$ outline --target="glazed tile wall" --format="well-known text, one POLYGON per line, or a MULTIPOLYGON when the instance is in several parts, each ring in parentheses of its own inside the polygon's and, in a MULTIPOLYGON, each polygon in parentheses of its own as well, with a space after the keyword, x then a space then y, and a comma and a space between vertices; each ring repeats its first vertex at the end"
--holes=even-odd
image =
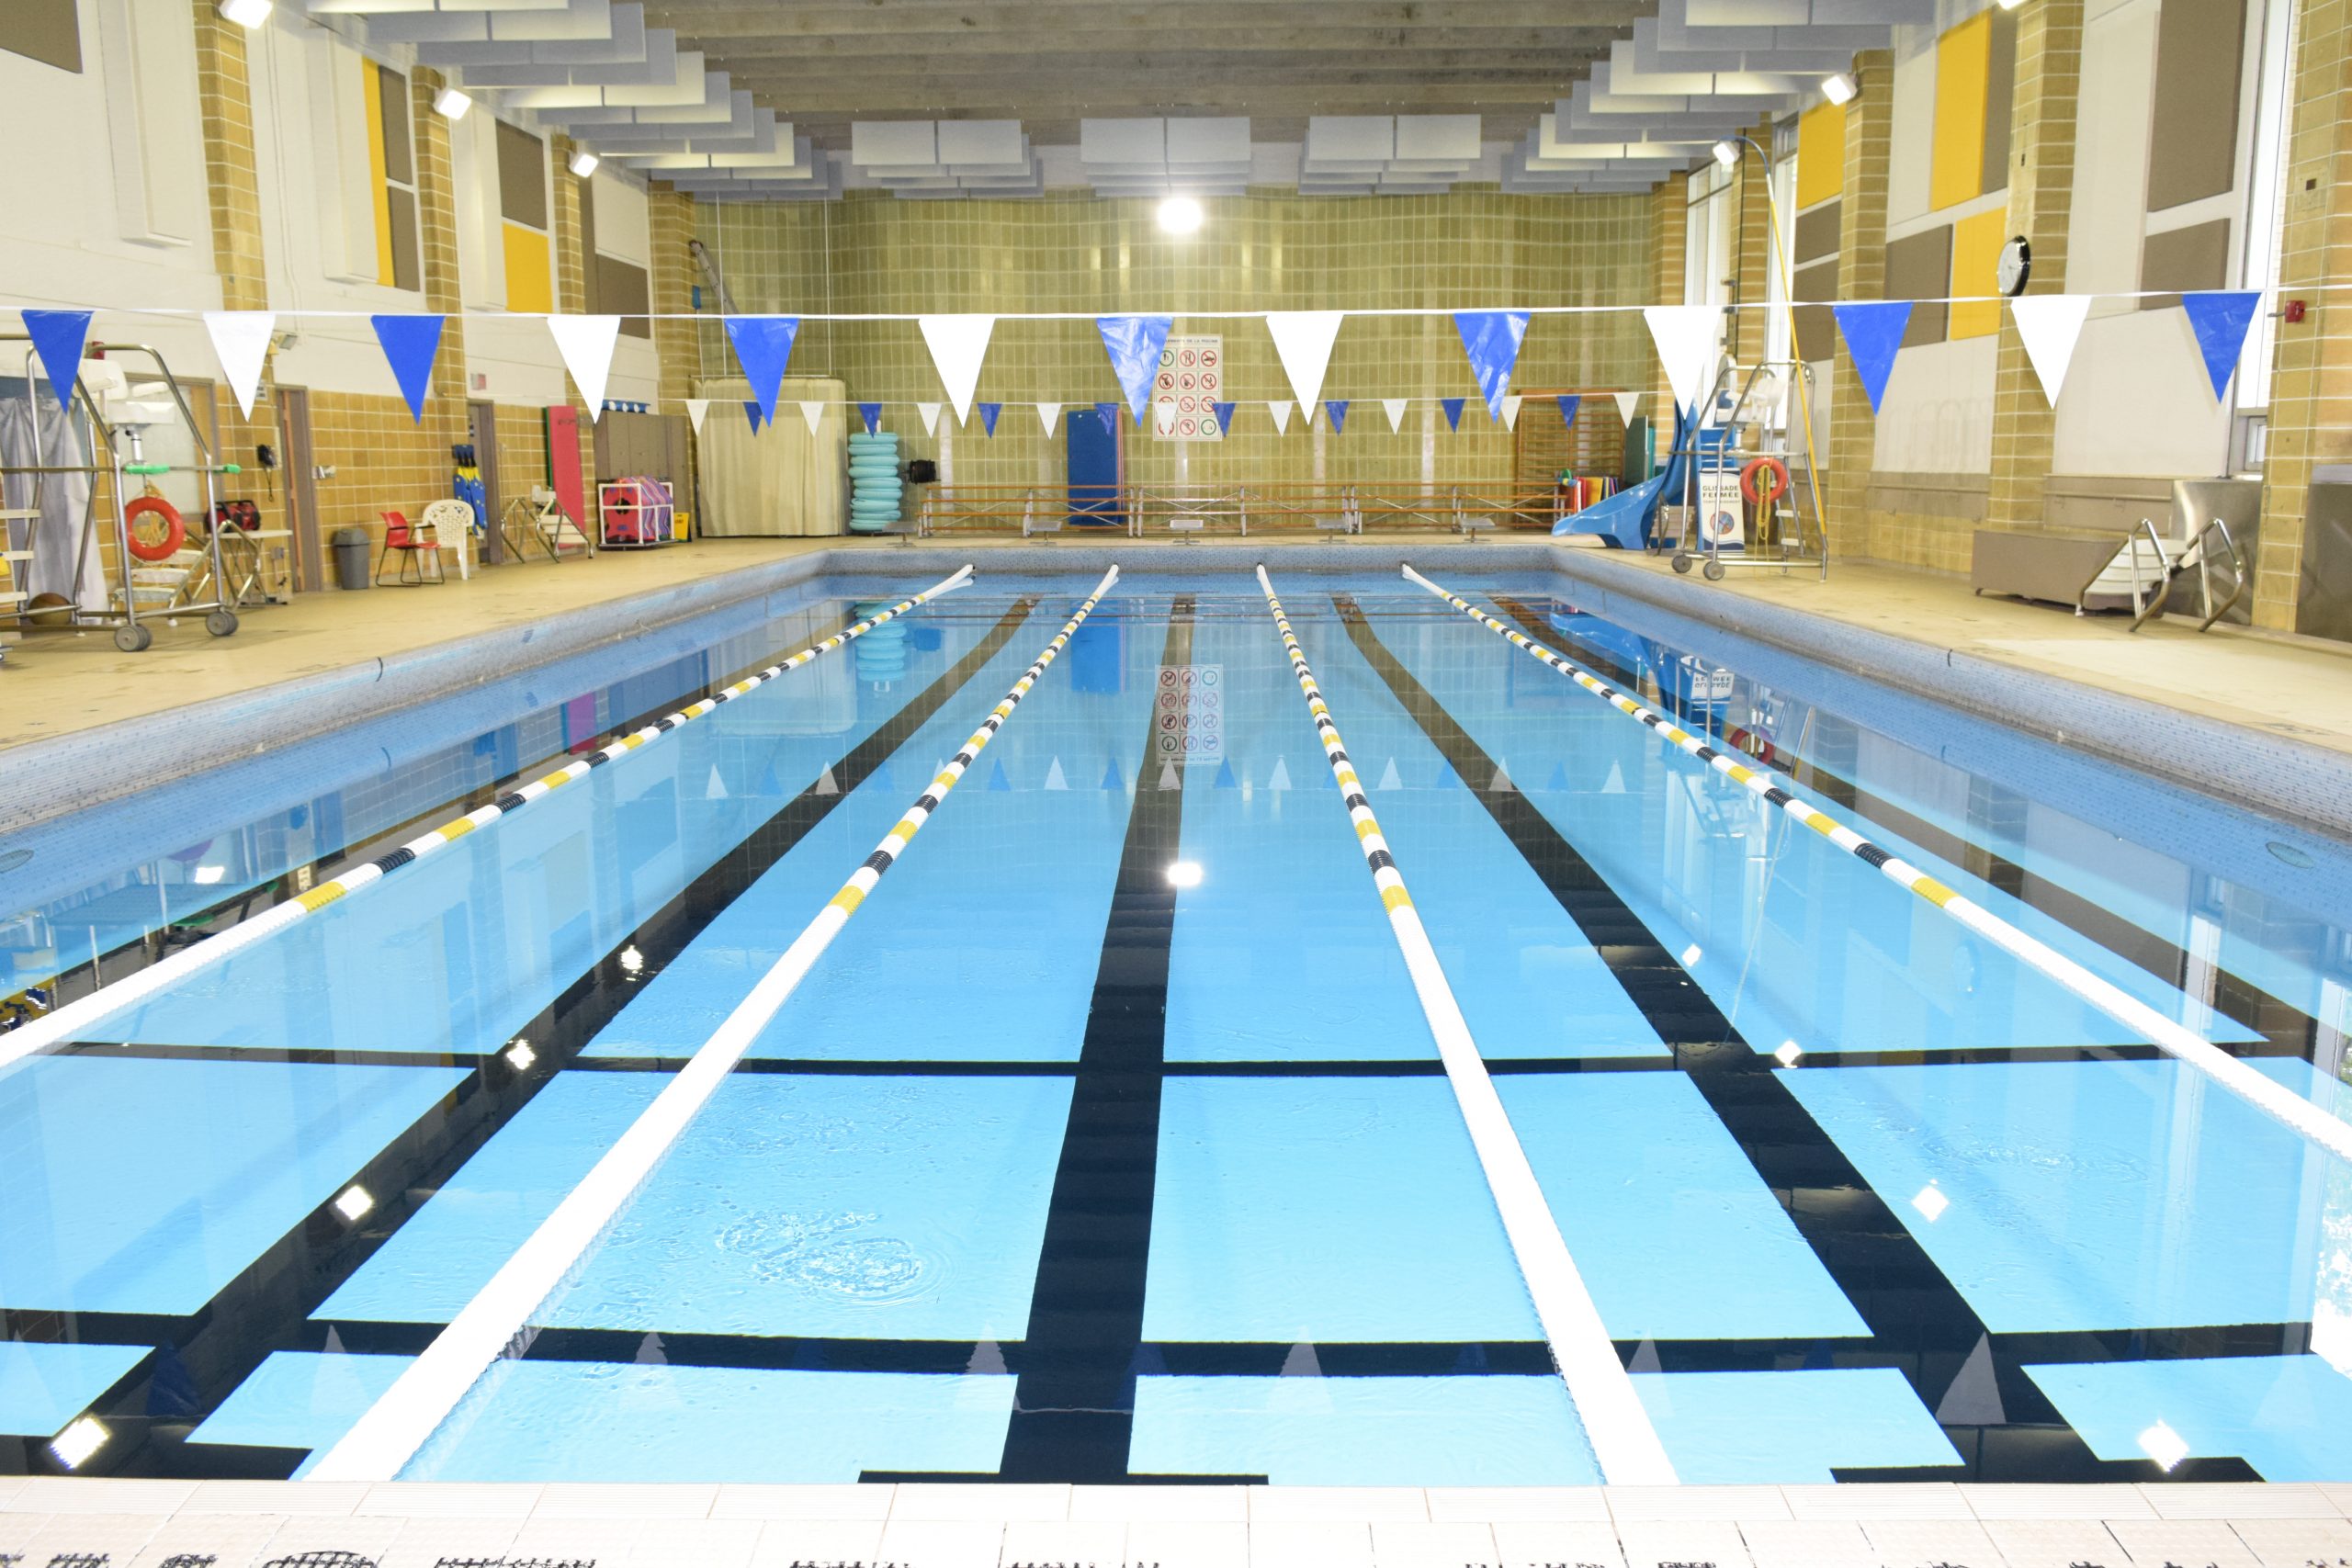
MULTIPOLYGON (((1340 333, 1323 394, 1352 401, 1343 434, 1275 433, 1265 401, 1292 395, 1270 338, 1259 321, 1189 317, 1187 311, 1542 305, 1636 305, 1648 302, 1647 203, 1641 197, 1516 197, 1472 187, 1443 197, 1314 199, 1267 193, 1211 200, 1203 231, 1181 241, 1159 233, 1148 201, 1098 201, 1080 192, 1023 202, 914 203, 863 192, 837 204, 702 207, 697 221, 742 311, 1073 313, 1071 321, 999 322, 977 396, 1009 405, 992 441, 973 423, 944 443, 925 437, 913 402, 944 396, 914 322, 804 323, 793 357, 794 373, 841 377, 854 400, 889 402, 883 418, 910 456, 936 456, 958 484, 1030 485, 1060 477, 1062 441, 1046 438, 1032 403, 1051 400, 1080 407, 1122 397, 1091 318, 1102 312, 1171 310, 1178 331, 1224 336, 1228 398, 1239 403, 1233 434, 1221 443, 1175 443, 1128 428, 1130 478, 1151 486, 1313 483, 1501 485, 1511 476, 1513 438, 1485 413, 1450 319, 1355 315, 1340 333), (1417 402, 1393 434, 1378 399, 1472 396, 1459 434, 1447 432, 1435 401, 1417 402)), ((1637 313, 1536 317, 1513 381, 1517 389, 1643 388, 1650 378, 1650 351, 1637 313)), ((1613 469, 1621 439, 1612 404, 1596 396, 1579 422, 1580 460, 1613 469)), ((736 373, 716 321, 702 330, 702 374, 736 373)))

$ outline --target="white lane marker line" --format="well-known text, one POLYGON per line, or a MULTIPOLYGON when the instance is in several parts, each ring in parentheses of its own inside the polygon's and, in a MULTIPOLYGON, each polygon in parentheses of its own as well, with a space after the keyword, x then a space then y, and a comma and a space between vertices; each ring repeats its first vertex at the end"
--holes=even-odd
POLYGON ((2041 942, 1871 842, 1790 792, 1773 773, 1736 760, 1405 565, 1403 575, 1627 715, 1656 730, 1679 749, 1750 790, 1943 912, 2298 1134, 2346 1161, 2352 1161, 2352 1126, 2041 942))
POLYGON ((1257 573, 1380 896, 1552 1353, 1606 1482, 1611 1485, 1673 1484, 1679 1479, 1561 1235, 1419 919, 1317 684, 1261 565, 1257 573))
POLYGON ((830 943, 1057 657, 1119 575, 1114 566, 905 815, 710 1037, 475 1296, 346 1433, 317 1460, 306 1481, 390 1481, 433 1435, 493 1361, 527 1345, 537 1331, 531 1320, 557 1293, 797 987, 830 943))

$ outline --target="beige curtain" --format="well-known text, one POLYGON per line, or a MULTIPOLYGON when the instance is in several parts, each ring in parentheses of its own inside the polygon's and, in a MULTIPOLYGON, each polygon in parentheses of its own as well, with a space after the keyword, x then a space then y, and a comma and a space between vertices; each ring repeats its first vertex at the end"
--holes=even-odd
POLYGON ((718 378, 699 381, 696 395, 712 400, 699 440, 703 496, 707 512, 700 532, 712 536, 837 536, 844 531, 846 477, 846 410, 844 384, 829 378, 788 378, 782 384, 775 422, 753 434, 741 406, 751 396, 742 378, 718 378), (802 401, 824 401, 826 412, 812 435, 798 405, 802 401))

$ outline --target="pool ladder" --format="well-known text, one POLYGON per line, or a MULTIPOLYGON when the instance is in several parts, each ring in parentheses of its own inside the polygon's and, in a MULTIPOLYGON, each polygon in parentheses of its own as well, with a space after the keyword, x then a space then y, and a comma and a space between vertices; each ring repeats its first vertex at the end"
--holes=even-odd
POLYGON ((2151 520, 2144 518, 2128 536, 2135 617, 2129 630, 2133 632, 2165 610, 2174 586, 2184 574, 2196 570, 2208 612, 2196 628, 2200 635, 2242 603, 2248 587, 2243 558, 2225 523, 2217 516, 2208 521, 2174 558, 2167 556, 2163 539, 2151 520), (2205 568, 2216 563, 2208 542, 2218 535, 2231 584, 2230 595, 2216 608, 2213 604, 2212 581, 2205 568), (2141 547, 2143 536, 2154 551, 2159 580, 2143 596, 2141 547))

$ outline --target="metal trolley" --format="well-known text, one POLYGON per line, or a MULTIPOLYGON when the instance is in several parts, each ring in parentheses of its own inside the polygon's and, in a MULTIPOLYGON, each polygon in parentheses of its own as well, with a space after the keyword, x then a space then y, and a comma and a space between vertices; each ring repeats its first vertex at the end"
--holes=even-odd
POLYGON ((1794 359, 1759 362, 1746 367, 1725 361, 1703 406, 1715 411, 1711 421, 1693 421, 1687 444, 1676 452, 1685 464, 1684 519, 1670 563, 1679 574, 1698 564, 1708 580, 1718 581, 1732 568, 1781 570, 1812 563, 1826 580, 1829 558, 1816 464, 1806 464, 1811 514, 1794 503, 1796 469, 1785 439, 1769 448, 1773 408, 1782 397, 1796 400, 1805 420, 1810 447, 1811 366, 1794 359), (1742 484, 1746 466, 1761 458, 1775 459, 1786 482, 1780 492, 1756 504, 1753 523, 1747 522, 1742 484))
MULTIPOLYGON (((218 463, 180 384, 159 351, 147 344, 94 343, 86 352, 91 359, 142 358, 153 367, 188 434, 197 461, 181 465, 148 459, 142 434, 146 422, 114 421, 78 373, 72 390, 91 432, 90 462, 80 464, 0 464, 0 477, 28 475, 33 478, 31 505, 5 512, 6 520, 31 522, 41 514, 41 493, 51 479, 78 474, 92 482, 80 533, 73 580, 79 588, 92 551, 100 549, 98 479, 107 480, 110 528, 117 563, 107 609, 91 610, 75 602, 66 610, 74 627, 112 626, 116 646, 126 653, 145 650, 154 639, 151 621, 202 613, 209 634, 228 637, 239 628, 238 596, 223 557, 216 476, 239 472, 238 465, 218 463), (174 473, 193 473, 201 483, 200 538, 186 542, 166 562, 143 563, 131 548, 130 483, 174 473)), ((51 451, 43 418, 71 420, 72 412, 51 402, 41 390, 28 353, 25 378, 37 458, 51 451)), ((30 344, 27 333, 0 333, 0 343, 30 344)), ((8 551, 12 570, 34 551, 8 551)), ((12 607, 22 616, 26 604, 20 593, 12 607)))

